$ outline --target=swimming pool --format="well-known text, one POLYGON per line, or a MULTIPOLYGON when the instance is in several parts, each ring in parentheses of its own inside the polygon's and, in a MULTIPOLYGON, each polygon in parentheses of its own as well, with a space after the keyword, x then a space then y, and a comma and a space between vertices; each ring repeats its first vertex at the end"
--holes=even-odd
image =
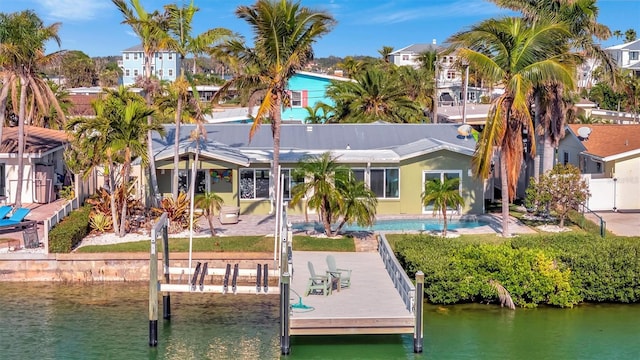
MULTIPOLYGON (((385 219, 383 220, 377 220, 375 224, 371 227, 360 227, 355 224, 351 225, 345 225, 343 231, 443 231, 443 221, 438 219, 385 219)), ((447 223, 447 229, 452 230, 464 228, 475 228, 480 226, 484 226, 490 224, 486 221, 482 220, 449 220, 447 223)), ((317 222, 311 222, 307 223, 292 223, 293 230, 304 231, 312 231, 323 232, 324 228, 322 224, 317 222)))

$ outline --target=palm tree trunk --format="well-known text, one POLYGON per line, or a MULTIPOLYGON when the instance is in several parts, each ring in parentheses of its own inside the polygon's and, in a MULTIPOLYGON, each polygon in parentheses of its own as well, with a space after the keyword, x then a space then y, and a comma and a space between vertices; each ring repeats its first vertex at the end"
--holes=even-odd
POLYGON ((8 71, 3 78, 3 85, 2 90, 0 94, 0 142, 2 141, 3 131, 4 126, 6 118, 6 108, 9 90, 10 86, 8 85, 10 80, 10 76, 8 71))
POLYGON ((17 181, 15 201, 15 207, 18 208, 22 207, 21 198, 23 185, 24 171, 24 146, 25 148, 24 139, 24 129, 26 109, 26 102, 28 82, 26 76, 21 76, 20 78, 21 88, 19 104, 18 140, 18 158, 17 181))
POLYGON ((552 143, 550 136, 545 132, 544 139, 543 153, 542 170, 542 174, 552 170, 555 156, 555 149, 552 143))
POLYGON ((115 169, 112 162, 111 157, 108 158, 109 164, 109 173, 110 195, 110 200, 112 220, 113 226, 114 234, 118 235, 120 234, 117 213, 116 203, 116 199, 117 193, 116 195, 117 188, 115 182, 115 178, 113 174, 115 169))
POLYGON ((443 237, 445 237, 446 239, 447 233, 447 208, 446 201, 442 208, 443 222, 443 237))
POLYGON ((206 217, 208 222, 211 234, 211 236, 216 236, 216 233, 214 225, 212 220, 213 216, 212 214, 208 214, 206 217))
POLYGON ((322 200, 321 212, 322 220, 325 231, 326 236, 328 237, 332 237, 333 233, 331 229, 331 216, 328 201, 326 198, 322 200))
POLYGON ((272 171, 274 182, 273 180, 273 185, 274 195, 272 200, 276 205, 280 203, 278 201, 280 196, 279 187, 280 178, 279 169, 279 155, 280 149, 281 127, 281 115, 280 110, 282 102, 281 94, 277 94, 276 107, 277 111, 271 111, 272 130, 273 138, 273 166, 272 171))
POLYGON ((123 196, 122 200, 123 202, 121 211, 120 226, 120 231, 119 236, 124 238, 126 230, 127 208, 128 187, 129 177, 131 158, 131 153, 129 149, 125 149, 125 162, 123 165, 122 180, 123 192, 123 196))
MULTIPOLYGON (((153 148, 153 133, 150 129, 148 132, 148 146, 149 170, 151 194, 151 202, 152 206, 157 207, 159 204, 159 193, 154 153, 153 148)), ((151 76, 151 66, 150 59, 153 54, 151 53, 145 53, 145 76, 147 84, 150 80, 151 76)), ((146 89, 145 99, 148 106, 152 106, 152 97, 151 99, 150 89, 146 89)), ((151 126, 153 122, 153 118, 150 114, 147 118, 148 125, 151 126)))
POLYGON ((500 163, 501 191, 502 215, 502 236, 507 237, 510 235, 508 227, 509 221, 509 195, 507 173, 507 162, 505 153, 501 150, 500 163))
POLYGON ((174 157, 172 183, 172 195, 174 200, 176 200, 178 196, 178 188, 179 178, 178 174, 179 170, 179 153, 180 135, 181 121, 183 102, 182 97, 183 96, 179 95, 177 105, 175 123, 174 157))
MULTIPOLYGON (((541 162, 543 154, 544 149, 543 138, 544 135, 539 135, 534 131, 534 135, 537 142, 536 153, 534 159, 534 178, 537 182, 539 180, 539 176, 541 172, 541 162)), ((537 129, 540 125, 540 121, 541 97, 539 89, 535 91, 534 98, 535 109, 534 116, 534 123, 537 129)))

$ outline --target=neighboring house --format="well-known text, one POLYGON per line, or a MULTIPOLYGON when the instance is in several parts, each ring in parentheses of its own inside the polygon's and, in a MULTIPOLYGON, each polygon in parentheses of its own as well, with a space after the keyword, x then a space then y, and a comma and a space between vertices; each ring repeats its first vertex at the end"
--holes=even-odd
MULTIPOLYGON (((422 207, 421 198, 425 179, 440 178, 460 178, 460 191, 465 200, 465 205, 460 212, 478 214, 484 212, 484 182, 472 177, 470 169, 472 156, 476 143, 472 137, 464 138, 457 133, 458 125, 446 124, 392 124, 379 122, 368 124, 326 124, 320 125, 282 124, 280 160, 284 183, 285 200, 291 199, 291 190, 296 183, 305 179, 293 179, 291 171, 304 156, 317 155, 329 151, 342 163, 351 168, 357 178, 365 181, 378 197, 378 214, 432 214, 432 208, 422 207)), ((205 140, 200 144, 199 163, 196 178, 196 194, 211 190, 221 196, 226 204, 240 206, 242 214, 267 214, 272 211, 271 192, 272 176, 270 168, 273 142, 270 126, 264 124, 249 142, 250 124, 207 124, 205 140)), ((153 144, 160 192, 167 196, 171 194, 171 175, 173 171, 173 125, 166 125, 168 135, 165 139, 155 136, 153 144)), ((181 132, 180 154, 181 158, 179 176, 180 190, 186 191, 197 146, 189 137, 194 125, 182 125, 181 132)), ((302 209, 298 207, 290 211, 302 214, 302 209)))
MULTIPOLYGON (((63 157, 64 148, 68 142, 66 132, 59 130, 55 130, 31 126, 25 126, 25 140, 23 185, 21 199, 23 203, 48 203, 55 200, 57 192, 65 182, 66 169, 63 157)), ((0 197, 7 203, 11 204, 15 202, 18 179, 17 175, 18 161, 17 157, 18 147, 17 141, 18 137, 18 127, 4 127, 0 147, 0 197)))
POLYGON ((640 76, 640 39, 634 41, 619 45, 612 46, 605 49, 605 50, 611 57, 615 61, 617 66, 621 69, 626 69, 634 72, 636 76, 640 76))
POLYGON ((354 81, 347 78, 303 71, 297 71, 289 80, 287 89, 290 93, 291 99, 291 107, 284 107, 282 111, 282 120, 289 122, 299 122, 304 123, 306 118, 310 114, 304 107, 308 106, 313 108, 316 103, 321 102, 333 106, 334 104, 332 100, 326 96, 326 90, 332 80, 341 81, 354 81))
POLYGON ((640 209, 640 195, 638 191, 640 187, 640 125, 592 124, 570 124, 565 137, 560 143, 558 150, 558 162, 565 164, 569 163, 578 167, 589 182, 591 197, 588 203, 588 207, 593 210, 635 210, 640 209))
MULTIPOLYGON (((175 51, 167 50, 163 50, 153 54, 151 61, 151 75, 156 77, 161 80, 175 81, 181 67, 181 62, 178 55, 175 51)), ((134 84, 137 77, 145 75, 145 66, 143 49, 141 45, 137 45, 122 51, 122 66, 123 73, 122 84, 126 86, 134 84)))
MULTIPOLYGON (((419 59, 420 55, 426 51, 436 51, 439 53, 438 58, 438 65, 436 77, 439 106, 450 106, 462 104, 463 94, 463 74, 458 68, 456 52, 444 55, 440 53, 446 48, 438 46, 434 40, 432 44, 414 44, 395 51, 388 55, 389 62, 399 66, 412 66, 416 68, 420 66, 419 59)), ((488 94, 486 89, 473 87, 469 87, 467 93, 467 103, 476 103, 480 102, 480 98, 488 94)))

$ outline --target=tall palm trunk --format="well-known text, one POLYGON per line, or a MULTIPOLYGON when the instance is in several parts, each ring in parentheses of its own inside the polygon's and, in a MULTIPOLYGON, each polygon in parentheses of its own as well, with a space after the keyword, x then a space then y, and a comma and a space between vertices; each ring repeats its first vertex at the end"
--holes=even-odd
POLYGON ((175 118, 175 129, 174 152, 173 166, 172 187, 172 195, 174 200, 177 200, 179 187, 179 178, 178 174, 179 170, 179 151, 180 137, 181 121, 183 104, 182 95, 179 93, 178 97, 176 113, 175 118))
POLYGON ((120 233, 117 214, 118 211, 116 207, 116 199, 117 193, 116 195, 117 188, 115 183, 114 168, 112 159, 110 155, 108 156, 109 168, 109 173, 110 195, 111 193, 110 199, 111 211, 114 234, 119 235, 120 233))
POLYGON ((25 148, 24 139, 24 128, 26 112, 26 104, 28 81, 25 75, 21 75, 20 78, 21 88, 19 104, 18 140, 18 158, 17 181, 15 201, 15 207, 19 209, 22 205, 21 198, 23 185, 24 171, 24 146, 25 148))
POLYGON ((505 150, 501 150, 500 161, 501 186, 502 220, 502 236, 507 237, 510 235, 508 227, 509 223, 509 192, 508 185, 509 187, 507 176, 507 158, 505 150))
POLYGON ((9 90, 10 86, 6 86, 10 80, 10 75, 8 72, 3 76, 3 80, 2 84, 4 85, 0 94, 0 100, 1 98, 0 105, 0 142, 2 141, 3 129, 5 124, 6 116, 6 108, 9 90))
POLYGON ((125 150, 125 161, 123 165, 122 176, 123 196, 122 200, 123 202, 121 212, 120 223, 120 231, 119 236, 124 238, 126 231, 127 208, 128 188, 131 159, 131 151, 128 147, 125 150))
POLYGON ((321 212, 322 220, 325 231, 326 236, 328 237, 332 237, 333 233, 331 229, 331 214, 330 209, 331 207, 329 203, 329 200, 325 197, 322 201, 321 212))
POLYGON ((441 212, 442 210, 443 220, 443 237, 446 237, 447 235, 447 204, 446 200, 442 207, 441 212))
POLYGON ((281 114, 280 110, 282 102, 282 96, 279 92, 277 95, 273 95, 275 98, 276 110, 271 112, 271 123, 273 139, 273 166, 272 170, 274 195, 272 200, 276 206, 279 202, 280 193, 279 188, 280 179, 279 166, 280 138, 281 140, 281 114))
MULTIPOLYGON (((152 206, 157 207, 159 204, 159 193, 157 177, 155 160, 153 148, 153 131, 149 130, 147 135, 148 139, 148 151, 151 194, 151 200, 152 206)), ((153 54, 145 53, 145 76, 148 87, 151 76, 151 66, 150 59, 153 54)), ((152 106, 152 100, 149 87, 146 90, 145 99, 148 106, 152 106)), ((153 118, 150 114, 147 118, 148 125, 151 127, 153 122, 153 118)))

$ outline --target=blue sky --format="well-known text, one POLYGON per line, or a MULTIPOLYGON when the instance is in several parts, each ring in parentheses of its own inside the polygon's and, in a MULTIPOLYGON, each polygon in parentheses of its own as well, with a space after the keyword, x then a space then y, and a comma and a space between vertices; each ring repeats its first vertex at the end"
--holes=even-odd
MULTIPOLYGON (((487 18, 509 15, 509 12, 483 0, 301 0, 304 6, 328 11, 337 20, 337 24, 331 33, 320 39, 314 47, 316 57, 359 55, 378 56, 378 50, 386 45, 398 49, 416 43, 430 43, 434 39, 440 44, 449 36, 487 18)), ((62 49, 83 51, 91 56, 119 55, 121 50, 137 44, 137 39, 128 26, 121 24, 122 17, 110 0, 0 0, 0 12, 12 12, 27 9, 34 9, 46 23, 62 22, 61 32, 62 49)), ((235 16, 234 11, 238 5, 251 5, 253 0, 194 0, 200 11, 196 16, 195 31, 200 32, 209 28, 224 27, 241 34, 251 41, 251 32, 244 22, 235 16)), ((614 30, 624 31, 633 27, 640 36, 640 0, 599 0, 597 4, 600 10, 599 21, 614 30)), ((171 2, 180 3, 184 0, 141 0, 145 8, 149 12, 171 2)), ((602 45, 608 46, 622 42, 612 37, 602 45)), ((46 51, 56 51, 57 47, 50 46, 46 51)))

